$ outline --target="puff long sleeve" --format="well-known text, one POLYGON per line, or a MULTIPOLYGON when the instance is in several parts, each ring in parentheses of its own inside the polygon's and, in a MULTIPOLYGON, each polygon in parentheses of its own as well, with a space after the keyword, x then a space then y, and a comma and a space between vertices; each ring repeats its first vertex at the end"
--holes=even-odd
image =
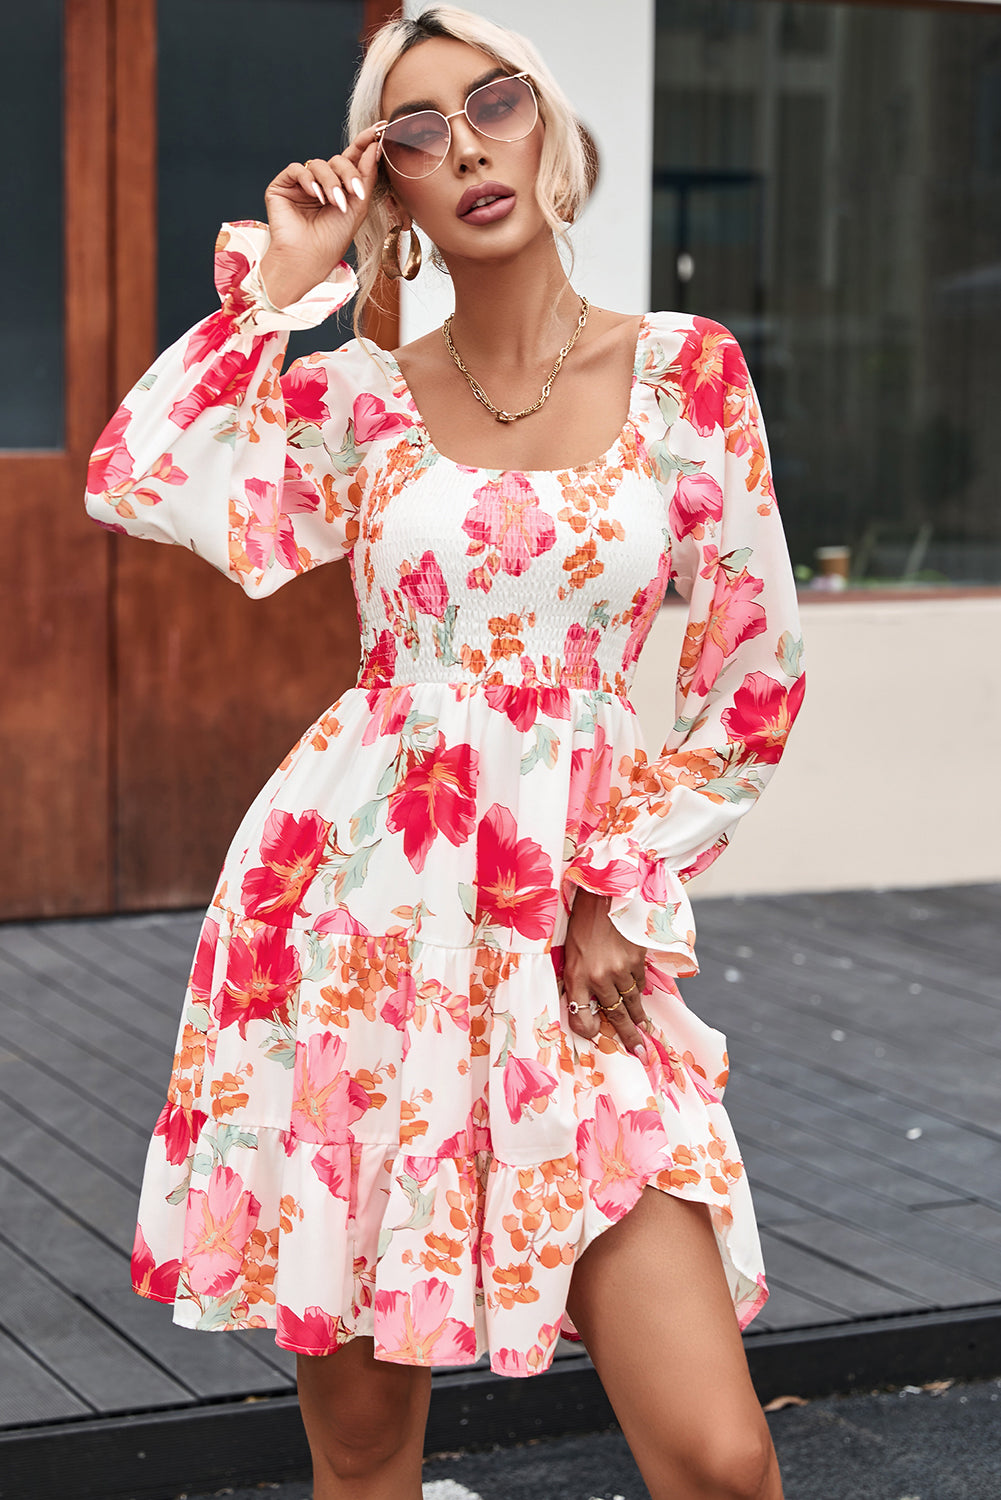
POLYGON ((215 281, 222 305, 166 349, 126 396, 98 439, 88 468, 86 510, 95 521, 114 532, 187 547, 235 581, 252 597, 265 597, 297 575, 347 554, 357 534, 357 499, 353 479, 363 455, 357 443, 355 404, 359 394, 358 354, 340 350, 296 361, 285 374, 280 374, 290 331, 315 326, 351 298, 357 285, 353 270, 344 262, 300 300, 280 310, 269 301, 259 267, 270 238, 267 226, 254 220, 223 223, 215 247, 215 281))
POLYGON ((621 764, 606 812, 566 869, 563 881, 611 896, 609 918, 626 938, 668 954, 675 974, 696 974, 695 926, 685 884, 722 854, 738 822, 755 803, 777 766, 804 695, 803 646, 794 576, 772 485, 770 453, 756 393, 741 347, 728 329, 713 320, 694 317, 690 331, 667 333, 640 377, 651 387, 660 419, 648 440, 650 462, 664 494, 671 576, 689 608, 675 684, 675 723, 657 758, 621 764))

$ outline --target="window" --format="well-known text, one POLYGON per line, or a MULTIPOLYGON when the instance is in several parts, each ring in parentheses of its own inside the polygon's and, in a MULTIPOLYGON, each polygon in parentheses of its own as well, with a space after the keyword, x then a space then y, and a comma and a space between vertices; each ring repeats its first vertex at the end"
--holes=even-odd
MULTIPOLYGON (((341 150, 350 85, 360 61, 365 0, 172 0, 158 9, 158 135, 159 175, 158 236, 159 348, 164 348, 218 305, 212 278, 213 245, 221 221, 242 219, 267 220, 263 190, 286 163, 341 150)), ((320 347, 333 348, 350 337, 351 302, 320 329, 290 335, 287 363, 320 347)))
POLYGON ((1001 386, 1001 15, 914 7, 740 0, 657 0, 652 305, 711 317, 730 327, 745 351, 765 415, 779 503, 799 577, 811 579, 820 547, 848 547, 853 585, 1001 583, 1001 447, 996 440, 996 393, 1001 386))

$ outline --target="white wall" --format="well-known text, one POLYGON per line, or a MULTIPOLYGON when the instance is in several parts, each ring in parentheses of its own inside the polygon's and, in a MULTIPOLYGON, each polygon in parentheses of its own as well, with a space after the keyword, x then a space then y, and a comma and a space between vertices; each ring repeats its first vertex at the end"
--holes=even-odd
MULTIPOLYGON (((649 311, 654 37, 654 0, 634 0, 611 8, 602 0, 500 0, 485 4, 467 2, 464 7, 527 36, 541 53, 599 145, 602 170, 597 189, 573 231, 575 254, 573 285, 599 306, 627 313, 649 311)), ((427 252, 423 268, 412 284, 402 284, 401 343, 406 343, 439 325, 453 305, 449 279, 429 265, 427 252)), ((415 15, 427 6, 427 0, 407 0, 406 15, 415 15)))
MULTIPOLYGON (((892 886, 911 887, 1001 879, 1001 796, 997 787, 1001 738, 1001 598, 935 599, 924 601, 803 602, 802 611, 807 686, 804 702, 772 781, 735 830, 731 844, 712 867, 691 884, 692 897, 892 886)), ((674 679, 687 614, 683 606, 663 607, 640 657, 632 697, 653 755, 660 750, 673 714, 674 679)))

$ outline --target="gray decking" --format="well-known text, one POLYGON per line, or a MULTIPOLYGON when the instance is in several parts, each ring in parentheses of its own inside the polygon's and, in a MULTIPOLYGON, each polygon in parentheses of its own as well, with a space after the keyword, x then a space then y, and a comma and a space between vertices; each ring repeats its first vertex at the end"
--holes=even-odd
MULTIPOLYGON (((745 1336, 811 1325, 843 1324, 884 1314, 1001 1303, 1001 990, 998 936, 1001 886, 697 901, 701 975, 683 986, 688 1003, 728 1037, 732 1075, 725 1099, 749 1173, 772 1296, 745 1336)), ((197 1404, 215 1398, 292 1391, 294 1362, 268 1332, 209 1336, 174 1327, 168 1309, 135 1296, 129 1285, 129 1255, 145 1148, 166 1088, 180 1003, 201 916, 200 912, 0 926, 0 1427, 197 1404)))

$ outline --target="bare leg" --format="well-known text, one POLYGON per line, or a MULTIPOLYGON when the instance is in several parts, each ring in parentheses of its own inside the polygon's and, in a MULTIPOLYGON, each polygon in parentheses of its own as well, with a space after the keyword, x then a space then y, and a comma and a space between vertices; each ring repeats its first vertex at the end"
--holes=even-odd
POLYGON ((323 1356, 297 1355, 297 1376, 300 1408, 310 1447, 314 1473, 314 1500, 420 1500, 423 1442, 431 1389, 431 1370, 375 1360, 372 1338, 356 1338, 335 1353, 323 1356))
POLYGON ((754 1389, 707 1206, 647 1187, 633 1210, 591 1244, 575 1266, 567 1308, 580 1332, 653 1500, 782 1500, 781 1478, 767 1423, 754 1389))

